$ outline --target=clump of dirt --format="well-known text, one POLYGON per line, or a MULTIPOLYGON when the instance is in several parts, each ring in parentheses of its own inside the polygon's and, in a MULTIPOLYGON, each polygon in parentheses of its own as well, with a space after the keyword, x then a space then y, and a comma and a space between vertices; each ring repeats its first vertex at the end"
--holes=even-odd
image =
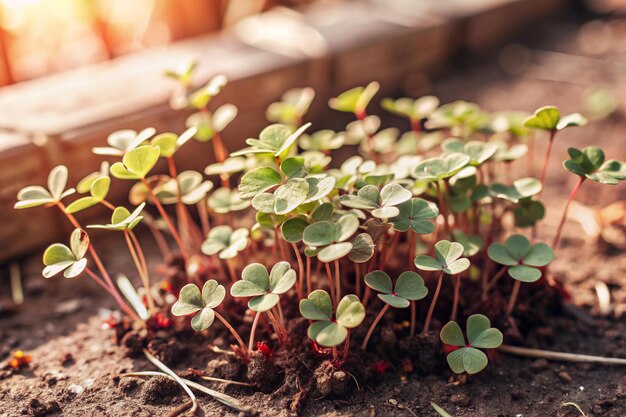
POLYGON ((179 384, 175 381, 166 377, 161 376, 157 376, 144 383, 141 393, 141 399, 144 404, 157 405, 171 405, 179 402, 182 393, 182 389, 179 384))

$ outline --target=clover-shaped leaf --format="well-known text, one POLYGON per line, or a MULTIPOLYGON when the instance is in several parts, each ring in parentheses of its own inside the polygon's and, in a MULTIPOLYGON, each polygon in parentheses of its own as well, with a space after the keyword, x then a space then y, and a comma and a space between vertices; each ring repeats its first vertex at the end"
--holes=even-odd
POLYGON ((269 121, 291 125, 296 125, 307 112, 315 96, 315 92, 311 87, 305 88, 295 88, 287 91, 281 96, 281 101, 270 104, 266 111, 266 117, 269 121))
POLYGON ((41 186, 28 186, 20 190, 17 195, 18 200, 13 207, 17 209, 29 208, 49 204, 53 204, 74 193, 76 189, 72 188, 65 190, 67 184, 68 172, 66 166, 60 165, 52 169, 48 177, 48 189, 41 186))
POLYGON ((225 297, 225 288, 215 280, 211 279, 204 284, 201 292, 197 285, 193 284, 187 284, 181 289, 178 300, 172 307, 171 311, 174 316, 183 316, 196 313, 191 321, 191 325, 194 330, 198 332, 208 329, 213 323, 215 316, 214 309, 219 306, 225 297))
POLYGON ((160 154, 159 148, 149 145, 144 145, 130 151, 124 155, 122 162, 118 162, 112 165, 110 169, 113 176, 120 179, 129 179, 131 180, 144 179, 157 162, 160 154))
POLYGON ((193 108, 200 109, 204 109, 208 104, 212 98, 219 94, 222 88, 227 84, 228 80, 226 76, 221 74, 218 74, 209 80, 207 84, 194 92, 189 96, 189 103, 193 108))
POLYGON ((457 242, 451 242, 447 240, 443 240, 435 243, 435 251, 436 259, 425 255, 420 255, 416 257, 414 261, 417 268, 426 271, 442 271, 450 275, 458 274, 468 269, 470 265, 470 261, 466 258, 461 258, 464 252, 464 246, 457 242))
POLYGON ((175 179, 171 179, 160 187, 157 195, 164 204, 173 204, 177 202, 180 194, 180 199, 183 204, 192 205, 196 204, 202 200, 213 187, 213 183, 209 181, 203 181, 202 174, 196 171, 189 170, 180 172, 175 179))
POLYGON ((248 307, 253 310, 258 312, 262 312, 272 309, 279 301, 279 295, 285 293, 292 288, 296 280, 296 272, 293 270, 288 262, 283 261, 276 263, 269 274, 265 266, 257 263, 251 264, 245 267, 242 273, 242 280, 235 282, 231 288, 231 295, 235 297, 252 297, 248 303, 248 307))
POLYGON ((209 232, 207 238, 202 244, 201 249, 203 253, 210 256, 213 255, 218 254, 220 259, 231 259, 237 256, 237 254, 246 248, 249 242, 249 230, 246 228, 241 228, 234 230, 228 225, 220 225, 212 228, 209 232))
POLYGON ((490 120, 490 115, 482 111, 477 104, 463 101, 458 101, 443 105, 433 112, 427 122, 426 127, 430 129, 434 129, 449 128, 452 136, 459 137, 467 137, 475 132, 485 128, 488 124, 490 120))
POLYGON ((486 316, 479 314, 474 314, 468 318, 466 327, 468 341, 467 345, 461 329, 456 322, 452 321, 448 323, 441 329, 440 336, 441 341, 446 344, 459 347, 448 354, 447 359, 449 365, 452 371, 459 374, 465 372, 469 374, 474 374, 479 372, 485 368, 488 363, 487 356, 480 349, 490 349, 499 347, 502 343, 503 339, 502 333, 496 328, 491 328, 491 324, 489 320, 486 316))
POLYGON ((313 340, 321 346, 330 347, 336 346, 344 342, 348 334, 348 330, 357 326, 362 322, 365 316, 365 309, 357 296, 351 294, 343 297, 340 301, 337 307, 335 321, 332 317, 332 304, 331 299, 327 292, 323 290, 315 290, 309 294, 307 298, 300 301, 299 309, 302 316, 307 319, 315 321, 309 327, 307 333, 309 338, 313 340))
POLYGON ((370 260, 374 254, 375 249, 375 245, 373 240, 371 236, 367 233, 360 233, 353 238, 350 242, 351 246, 352 246, 350 251, 348 254, 348 258, 353 262, 358 263, 362 263, 366 262, 370 260))
POLYGON ((297 243, 301 241, 305 228, 310 224, 303 219, 298 217, 294 217, 284 222, 281 227, 281 232, 284 239, 288 242, 293 243, 297 243))
POLYGON ((470 161, 469 164, 477 166, 487 161, 495 155, 498 150, 498 146, 495 144, 490 142, 472 141, 465 142, 454 137, 443 142, 442 146, 445 152, 450 153, 461 153, 470 157, 470 161))
POLYGON ((145 202, 139 205, 132 213, 129 210, 122 206, 116 207, 112 214, 110 224, 100 225, 88 225, 87 228, 103 229, 117 231, 131 231, 140 223, 143 218, 140 214, 145 206, 145 202))
POLYGON ((207 166, 204 171, 206 175, 229 175, 240 172, 244 171, 249 165, 248 160, 244 157, 230 157, 225 159, 222 163, 215 163, 207 166))
POLYGON ((401 232, 405 232, 410 229, 414 232, 420 234, 428 234, 434 232, 435 228, 434 223, 431 221, 438 216, 439 212, 438 208, 433 204, 425 200, 419 198, 415 198, 398 205, 399 213, 397 216, 390 219, 394 229, 401 232))
POLYGON ((545 216, 545 207, 541 202, 530 199, 522 199, 513 210, 515 225, 522 228, 535 226, 535 224, 545 216))
POLYGON ((65 211, 68 213, 75 213, 96 205, 104 201, 109 191, 111 180, 109 176, 102 176, 91 182, 90 191, 90 196, 83 197, 73 202, 67 206, 65 211))
MULTIPOLYGON (((321 221, 313 223, 306 227, 303 233, 302 239, 305 244, 320 249, 316 253, 320 261, 325 262, 330 262, 347 255, 352 251, 354 245, 350 242, 346 242, 357 230, 359 226, 359 220, 354 214, 346 214, 339 218, 336 222, 326 221, 321 221)), ((360 256, 355 254, 354 256, 360 256)))
POLYGON ((415 167, 413 174, 416 179, 433 180, 440 180, 449 178, 456 174, 469 163, 471 159, 468 155, 462 153, 454 152, 441 157, 437 157, 424 160, 415 167))
POLYGON ((231 212, 239 211, 247 208, 251 205, 251 200, 245 200, 241 199, 240 194, 238 190, 232 190, 226 187, 222 187, 212 192, 208 198, 208 204, 210 209, 217 214, 225 214, 231 212))
POLYGON ((114 132, 110 134, 107 138, 108 147, 96 147, 92 149, 93 153, 100 155, 117 156, 123 156, 128 152, 135 149, 153 136, 156 132, 155 128, 150 127, 138 132, 127 129, 114 132))
POLYGON ((345 92, 336 97, 329 99, 329 106, 335 110, 345 112, 353 113, 359 115, 364 113, 367 106, 373 97, 379 90, 380 86, 377 82, 371 82, 365 87, 356 87, 345 92))
POLYGON ((282 179, 280 173, 271 167, 259 167, 243 175, 238 188, 242 199, 250 199, 254 197, 258 194, 280 184, 282 179))
POLYGON ((381 101, 381 105, 384 109, 396 114, 407 118, 416 121, 427 118, 436 110, 440 103, 439 99, 434 96, 424 96, 417 99, 408 98, 408 97, 396 99, 385 98, 381 101))
POLYGON ((545 106, 536 110, 533 115, 529 116, 524 122, 524 126, 531 128, 539 129, 549 131, 559 131, 571 126, 582 126, 586 125, 587 121, 583 116, 578 113, 574 113, 566 116, 561 117, 560 111, 557 107, 551 106, 545 106))
POLYGON ((307 123, 299 128, 294 132, 287 126, 280 124, 274 124, 269 126, 262 130, 258 139, 251 138, 245 141, 250 146, 234 153, 230 156, 238 156, 250 154, 266 154, 271 155, 277 158, 281 158, 285 156, 290 148, 300 136, 312 123, 307 123))
POLYGON ((339 201, 344 205, 351 208, 370 210, 373 216, 379 218, 391 218, 399 215, 400 211, 396 206, 407 201, 412 197, 412 193, 397 183, 389 183, 379 190, 377 186, 371 185, 366 185, 360 188, 356 195, 345 195, 340 197, 339 201))
POLYGON ((410 305, 410 301, 414 301, 422 299, 428 294, 428 290, 425 286, 422 277, 417 273, 410 271, 406 271, 400 274, 396 282, 395 287, 392 287, 392 280, 386 272, 379 270, 368 273, 365 277, 365 283, 371 288, 378 292, 378 297, 384 302, 395 308, 405 308, 410 305))
POLYGON ((571 159, 564 161, 563 165, 565 169, 581 177, 604 184, 615 185, 621 180, 626 179, 626 166, 622 161, 614 160, 605 161, 605 156, 603 150, 595 146, 589 146, 580 150, 573 148, 568 148, 568 153, 571 159))
POLYGON ((515 180, 511 186, 503 185, 505 184, 495 183, 491 184, 488 190, 489 194, 493 197, 503 199, 514 203, 518 203, 521 200, 531 197, 540 193, 542 189, 542 183, 536 178, 527 177, 515 180))
POLYGON ((341 148, 345 142, 345 135, 339 134, 332 130, 325 129, 316 132, 310 135, 302 135, 299 139, 299 145, 302 149, 312 151, 319 151, 324 152, 341 148))
POLYGON ((151 145, 159 148, 161 157, 172 157, 180 147, 181 147, 196 134, 197 129, 193 127, 187 129, 184 133, 179 136, 170 132, 159 134, 152 139, 150 143, 151 145))
POLYGON ((64 278, 73 278, 79 275, 86 267, 87 261, 84 257, 90 243, 89 237, 84 230, 77 228, 72 233, 70 237, 70 248, 63 244, 56 243, 49 246, 44 252, 43 259, 44 268, 42 274, 45 278, 49 278, 63 271, 64 278))
POLYGON ((488 249, 488 255, 493 261, 503 265, 508 266, 508 274, 515 279, 524 282, 533 282, 538 280, 542 274, 539 268, 548 264, 553 260, 554 256, 552 249, 544 243, 539 243, 532 245, 528 239, 522 235, 512 235, 502 244, 497 242, 490 245, 488 249))

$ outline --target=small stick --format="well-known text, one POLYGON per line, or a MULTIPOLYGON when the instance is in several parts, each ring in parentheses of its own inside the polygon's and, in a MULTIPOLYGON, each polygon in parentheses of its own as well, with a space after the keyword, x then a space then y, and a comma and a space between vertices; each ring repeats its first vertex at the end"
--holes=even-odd
POLYGON ((560 352, 538 349, 527 348, 508 345, 501 345, 498 349, 504 352, 524 357, 541 358, 552 360, 568 362, 591 363, 622 365, 626 365, 626 358, 619 358, 605 357, 590 355, 570 353, 560 352))

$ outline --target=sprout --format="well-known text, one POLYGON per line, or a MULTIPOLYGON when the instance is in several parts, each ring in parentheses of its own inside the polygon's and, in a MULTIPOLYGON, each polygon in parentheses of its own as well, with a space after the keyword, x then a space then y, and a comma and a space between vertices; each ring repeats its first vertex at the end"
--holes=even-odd
POLYGON ((341 148, 345 142, 345 135, 339 134, 331 130, 326 129, 315 132, 311 135, 303 134, 299 139, 298 144, 303 150, 327 152, 341 148))
POLYGON ((171 311, 174 316, 182 316, 195 314, 191 321, 191 326, 197 333, 207 329, 212 325, 215 318, 215 314, 214 309, 221 304, 225 297, 226 292, 224 287, 214 280, 209 280, 204 284, 201 292, 197 285, 193 284, 187 284, 181 289, 178 300, 172 307, 171 311))
POLYGON ((157 195, 164 204, 173 204, 180 200, 183 204, 192 205, 196 204, 205 198, 207 194, 213 187, 213 183, 209 181, 204 181, 202 175, 198 172, 190 170, 179 173, 176 179, 170 179, 159 187, 157 195))
POLYGON ((378 292, 378 298, 382 300, 385 304, 376 318, 370 327, 366 336, 362 344, 362 349, 366 349, 369 340, 374 329, 389 307, 400 308, 406 308, 412 306, 411 328, 412 334, 415 324, 415 310, 413 302, 425 298, 428 293, 428 291, 421 276, 413 271, 406 271, 400 274, 396 282, 395 287, 392 286, 392 281, 388 274, 380 270, 369 272, 365 277, 365 282, 368 287, 378 292))
POLYGON ((278 304, 280 299, 278 296, 285 293, 295 285, 296 277, 296 273, 290 266, 288 262, 281 261, 274 266, 269 274, 267 268, 260 264, 256 263, 246 266, 242 273, 242 280, 235 282, 231 289, 231 295, 235 297, 252 297, 247 304, 249 308, 257 312, 264 312, 270 310, 278 304))
POLYGON ((620 181, 626 179, 626 164, 618 160, 611 160, 605 161, 604 153, 600 148, 593 146, 582 148, 582 151, 575 148, 569 148, 568 153, 571 159, 565 161, 563 165, 565 169, 581 177, 604 184, 615 185, 620 181))
POLYGON ((124 156, 122 162, 117 162, 111 166, 111 173, 115 178, 131 180, 145 179, 147 174, 150 172, 156 163, 160 154, 160 151, 158 147, 148 145, 144 145, 127 152, 124 156))
POLYGON ((456 153, 450 153, 442 157, 437 157, 424 160, 415 167, 413 174, 416 179, 435 181, 446 179, 451 177, 459 172, 463 168, 470 163, 471 159, 468 155, 454 152, 456 153))
POLYGON ((435 231, 435 227, 432 220, 439 215, 439 211, 435 204, 419 198, 414 198, 397 206, 400 214, 390 219, 394 229, 401 232, 405 232, 410 229, 417 234, 429 234, 435 231))
POLYGON ((425 322, 423 330, 424 334, 428 332, 429 326, 440 291, 444 273, 451 275, 462 273, 470 267, 470 261, 466 258, 462 258, 464 246, 457 242, 451 242, 447 240, 443 240, 435 243, 435 251, 436 259, 425 255, 420 255, 415 258, 414 262, 416 267, 421 270, 428 271, 441 271, 439 275, 437 286, 425 322))
POLYGON ((373 249, 374 245, 371 237, 359 235, 349 242, 348 241, 354 234, 358 230, 359 224, 358 218, 352 214, 345 214, 334 222, 326 220, 316 222, 308 226, 304 229, 302 239, 305 244, 313 248, 319 260, 328 263, 339 259, 347 255, 355 262, 363 263, 370 259, 373 254, 373 249))
POLYGON ((154 137, 150 142, 151 145, 159 148, 161 157, 169 158, 173 156, 178 150, 181 147, 196 134, 196 127, 191 127, 179 136, 173 133, 162 133, 154 137))
POLYGON ((345 206, 352 208, 362 209, 370 211, 374 217, 381 218, 389 218, 398 216, 401 212, 396 206, 409 200, 412 196, 411 192, 407 190, 397 183, 389 183, 381 189, 373 185, 367 185, 359 189, 356 195, 344 195, 338 200, 345 206))
POLYGON ((156 132, 155 128, 150 127, 138 132, 127 129, 114 132, 107 137, 107 141, 110 147, 96 147, 92 149, 93 153, 100 155, 117 156, 123 156, 127 153, 135 149, 151 138, 156 132))
POLYGON ((60 165, 51 170, 48 177, 48 189, 41 186, 28 186, 20 190, 17 195, 18 202, 15 203, 14 208, 19 209, 35 207, 43 205, 51 205, 59 203, 64 198, 76 192, 75 188, 65 189, 67 184, 68 174, 67 167, 60 165))
POLYGON ((488 358, 480 349, 491 349, 499 347, 502 343, 503 339, 502 333, 497 329, 491 327, 490 321, 486 316, 479 314, 474 314, 468 318, 466 326, 468 344, 466 342, 460 327, 456 322, 452 321, 448 323, 441 329, 440 336, 442 342, 448 345, 459 347, 447 355, 447 361, 452 371, 458 374, 465 372, 471 375, 479 372, 487 366, 488 362, 488 358))
POLYGON ((394 114, 408 118, 414 131, 418 132, 421 130, 420 123, 423 119, 428 119, 438 107, 440 103, 439 99, 434 96, 424 96, 418 99, 406 98, 395 99, 386 98, 381 101, 381 105, 384 109, 389 111, 394 114))
POLYGON ((281 101, 270 104, 266 111, 266 117, 269 121, 293 126, 301 124, 303 117, 307 112, 315 96, 315 91, 311 88, 296 88, 286 91, 281 97, 281 101))
POLYGON ((231 259, 235 257, 248 246, 249 240, 249 230, 245 228, 241 228, 234 230, 228 225, 223 225, 221 226, 213 227, 210 231, 207 238, 202 245, 201 249, 203 253, 210 256, 213 255, 218 254, 220 259, 231 259))
POLYGON ((109 176, 102 176, 90 182, 90 196, 83 197, 73 202, 67 206, 66 211, 68 213, 75 213, 104 202, 109 191, 111 180, 109 176))
POLYGON ((112 214, 110 224, 100 225, 87 225, 88 228, 112 230, 117 231, 131 231, 140 223, 143 218, 144 217, 140 215, 146 203, 142 203, 131 213, 129 210, 122 206, 115 208, 112 214))
POLYGON ((223 87, 227 84, 228 80, 226 76, 220 74, 215 76, 204 86, 193 93, 189 97, 189 104, 194 108, 200 110, 206 108, 209 103, 213 97, 217 96, 223 87))
POLYGON ((84 257, 90 243, 89 237, 84 230, 77 228, 72 233, 70 237, 70 248, 65 245, 57 243, 50 245, 45 251, 43 257, 43 262, 45 266, 42 274, 45 278, 49 278, 63 271, 64 278, 74 278, 84 271, 88 260, 84 257))
POLYGON ((333 320, 333 309, 331 299, 328 293, 322 290, 315 290, 309 294, 307 298, 300 300, 299 308, 302 316, 307 319, 314 321, 309 326, 307 332, 308 337, 320 345, 327 347, 333 347, 338 345, 349 339, 349 330, 354 328, 361 324, 365 316, 365 308, 357 296, 352 294, 344 296, 339 303, 336 310, 335 318, 333 320))
POLYGON ((542 274, 539 268, 547 265, 553 260, 554 256, 552 249, 544 243, 539 243, 532 245, 528 239, 522 235, 513 235, 506 240, 504 244, 494 243, 488 247, 488 254, 489 258, 496 262, 505 266, 496 276, 488 286, 487 289, 493 286, 506 270, 515 281, 513 289, 506 313, 510 315, 514 308, 521 282, 534 282, 538 280, 542 274))
POLYGON ((247 139, 246 143, 250 146, 234 153, 230 156, 238 156, 251 154, 270 155, 280 159, 284 158, 299 137, 312 123, 307 123, 299 128, 293 133, 287 126, 280 124, 274 124, 267 127, 260 133, 259 139, 247 139))
POLYGON ((232 190, 223 186, 222 188, 216 189, 208 198, 208 207, 214 212, 218 214, 225 214, 246 209, 250 206, 251 202, 250 200, 241 200, 240 193, 236 190, 232 190))
POLYGON ((189 129, 195 129, 194 138, 201 142, 207 142, 215 138, 234 120, 238 113, 237 107, 231 104, 224 104, 218 108, 212 113, 205 111, 194 113, 189 116, 186 121, 186 125, 189 129))
POLYGON ((495 155, 498 150, 498 148, 496 144, 490 142, 472 141, 465 142, 455 138, 450 138, 443 142, 442 147, 445 153, 459 153, 464 154, 470 157, 469 165, 478 166, 488 161, 495 155))
POLYGON ((377 82, 372 82, 365 87, 356 87, 345 92, 336 97, 329 99, 329 106, 333 109, 339 111, 352 113, 356 115, 360 115, 364 114, 369 103, 373 97, 378 91, 380 87, 377 82))

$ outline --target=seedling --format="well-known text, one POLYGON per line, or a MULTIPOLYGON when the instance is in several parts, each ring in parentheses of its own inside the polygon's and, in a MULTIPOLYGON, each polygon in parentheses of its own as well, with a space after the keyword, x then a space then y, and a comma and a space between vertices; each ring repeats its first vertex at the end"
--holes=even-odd
POLYGON ((440 271, 436 289, 428 311, 423 330, 424 334, 428 332, 431 320, 441 288, 444 273, 451 275, 460 274, 469 268, 470 262, 467 258, 463 258, 464 246, 457 242, 451 242, 447 240, 443 240, 436 243, 434 247, 436 258, 423 255, 416 256, 414 262, 417 268, 424 271, 440 271))
POLYGON ((411 335, 414 335, 415 323, 415 301, 425 298, 428 293, 428 291, 421 276, 413 271, 406 271, 400 274, 396 282, 395 287, 392 286, 392 281, 388 274, 380 270, 369 272, 365 277, 365 282, 368 287, 378 292, 378 298, 382 300, 385 304, 370 327, 366 336, 362 344, 362 349, 366 349, 369 340, 374 329, 389 307, 402 308, 412 307, 411 324, 411 335))
POLYGON ((347 207, 371 211, 372 216, 383 219, 388 219, 399 215, 400 211, 397 206, 412 198, 412 193, 396 183, 389 183, 381 189, 373 185, 367 185, 359 189, 356 195, 347 195, 341 196, 339 200, 343 205, 347 207))
POLYGON ((237 280, 234 263, 231 260, 247 247, 249 243, 249 230, 246 228, 241 228, 234 230, 228 225, 213 227, 209 232, 207 238, 202 245, 201 249, 203 253, 210 256, 218 254, 219 258, 225 260, 228 266, 230 275, 233 282, 237 280))
POLYGON ((244 358, 248 357, 248 351, 243 341, 237 332, 223 316, 214 309, 222 303, 225 297, 226 292, 224 287, 214 280, 208 280, 203 286, 202 293, 196 284, 187 284, 181 289, 178 300, 172 307, 171 311, 174 316, 185 316, 194 314, 191 322, 191 326, 197 333, 208 329, 213 323, 216 316, 235 338, 238 343, 244 358))
POLYGON ((260 264, 256 263, 246 266, 242 273, 242 279, 234 283, 230 290, 233 297, 252 297, 248 303, 248 307, 256 313, 252 326, 248 348, 251 351, 254 344, 254 337, 256 329, 261 313, 265 312, 268 316, 277 334, 283 337, 287 334, 283 324, 283 315, 279 296, 290 290, 296 282, 296 273, 290 266, 288 262, 283 261, 274 265, 270 273, 268 273, 267 268, 260 264), (278 314, 271 312, 276 306, 278 314))
POLYGON ((540 178, 541 184, 544 185, 549 160, 554 139, 557 132, 569 127, 583 126, 587 124, 587 120, 579 113, 575 113, 562 117, 559 108, 552 106, 545 106, 536 110, 533 115, 529 116, 524 122, 525 127, 543 130, 549 132, 549 142, 547 147, 540 178))
POLYGON ((70 239, 70 247, 60 243, 56 243, 48 247, 45 251, 43 257, 43 262, 45 266, 42 274, 45 278, 49 278, 62 272, 65 278, 73 278, 79 275, 85 270, 87 263, 85 255, 89 246, 89 238, 86 232, 81 229, 75 229, 72 233, 70 239))
POLYGON ((48 177, 48 189, 41 186, 29 186, 20 190, 17 195, 18 202, 15 203, 14 208, 21 209, 35 207, 44 205, 48 207, 60 203, 62 199, 76 192, 74 188, 66 189, 68 174, 67 167, 61 165, 52 169, 48 177))
POLYGON ((515 304, 521 283, 526 282, 528 283, 537 281, 541 277, 542 273, 539 268, 547 265, 553 260, 554 256, 552 249, 545 243, 531 244, 529 240, 523 235, 513 235, 506 240, 504 244, 498 243, 491 244, 488 249, 488 254, 490 259, 504 266, 488 286, 487 289, 493 286, 503 274, 506 270, 510 276, 515 279, 513 290, 507 309, 507 314, 511 314, 515 304))
POLYGON ((301 125, 303 117, 307 112, 315 96, 315 91, 311 88, 295 88, 287 91, 281 96, 281 101, 270 104, 266 111, 266 118, 271 122, 281 123, 286 125, 297 126, 301 125))
POLYGON ((305 299, 300 300, 299 308, 302 316, 307 319, 314 321, 309 326, 307 331, 308 337, 320 345, 333 348, 333 353, 334 359, 337 359, 337 351, 335 347, 344 342, 344 350, 343 357, 345 361, 348 355, 350 336, 350 330, 361 324, 365 317, 365 309, 357 296, 352 294, 344 296, 337 305, 335 317, 333 320, 333 308, 331 299, 328 293, 323 290, 315 290, 305 299))
POLYGON ((611 160, 605 161, 605 157, 604 152, 599 148, 592 145, 581 150, 574 148, 569 148, 568 153, 571 159, 564 161, 563 165, 566 170, 573 173, 578 176, 578 181, 572 190, 565 205, 561 219, 552 246, 555 251, 559 246, 562 230, 566 220, 570 205, 583 183, 586 179, 604 184, 615 185, 620 181, 626 179, 626 164, 618 160, 611 160))
POLYGON ((466 324, 467 342, 459 325, 454 321, 447 323, 441 330, 440 335, 441 341, 447 345, 458 347, 447 355, 447 361, 452 371, 458 374, 465 372, 471 375, 479 372, 487 366, 488 362, 488 358, 480 349, 493 349, 498 347, 502 344, 503 336, 499 330, 491 327, 490 320, 485 316, 480 314, 476 314, 469 317, 466 324))
POLYGON ((122 157, 128 152, 135 149, 148 140, 156 133, 155 129, 150 127, 138 132, 128 129, 120 130, 112 133, 108 136, 107 141, 109 145, 108 147, 96 147, 92 149, 93 153, 100 155, 115 156, 122 157))
POLYGON ((438 98, 434 96, 424 96, 418 99, 406 98, 395 99, 386 98, 381 101, 381 105, 384 109, 401 116, 408 118, 410 122, 412 131, 418 134, 422 129, 421 125, 422 121, 428 119, 439 106, 440 102, 438 98))

